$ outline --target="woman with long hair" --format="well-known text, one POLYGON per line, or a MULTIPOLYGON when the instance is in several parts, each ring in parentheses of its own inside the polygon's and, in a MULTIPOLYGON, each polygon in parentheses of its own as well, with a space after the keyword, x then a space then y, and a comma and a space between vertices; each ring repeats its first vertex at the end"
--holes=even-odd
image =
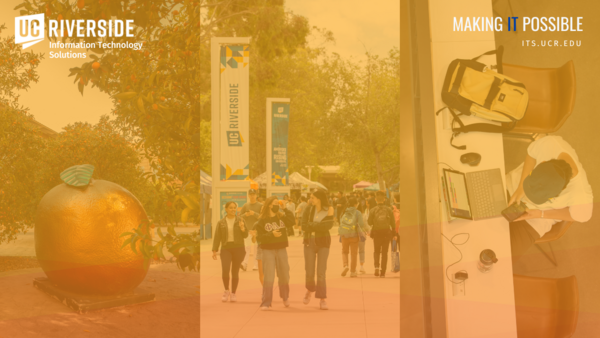
POLYGON ((236 216, 237 204, 230 201, 225 204, 226 216, 217 223, 213 242, 212 255, 213 259, 217 261, 217 253, 221 245, 220 253, 222 269, 222 278, 225 289, 222 299, 223 302, 229 301, 236 302, 236 292, 239 281, 239 272, 241 264, 246 254, 244 239, 248 237, 248 231, 244 222, 240 217, 236 216), (230 272, 231 270, 231 292, 229 288, 230 272))
POLYGON ((358 247, 359 253, 360 270, 360 274, 366 274, 366 271, 364 267, 365 259, 365 248, 366 240, 370 232, 370 227, 368 224, 368 220, 371 209, 376 206, 375 200, 370 198, 365 200, 365 210, 363 214, 363 222, 364 228, 363 228, 365 232, 360 235, 360 239, 358 247))
POLYGON ((321 299, 320 307, 323 311, 328 309, 326 301, 326 277, 327 263, 331 241, 330 233, 329 232, 333 225, 334 208, 330 206, 326 193, 322 190, 318 190, 313 193, 311 198, 312 206, 307 210, 308 216, 303 219, 302 229, 304 232, 304 250, 306 277, 306 287, 307 291, 303 301, 304 304, 309 304, 312 293, 316 291, 315 297, 321 299), (315 281, 315 269, 316 271, 316 284, 315 281))
POLYGON ((262 302, 260 306, 261 310, 269 310, 272 304, 274 279, 277 272, 280 296, 283 300, 285 308, 290 306, 289 297, 289 266, 287 253, 288 241, 288 230, 293 234, 293 226, 295 221, 292 213, 286 214, 280 207, 276 196, 271 196, 265 201, 258 221, 255 226, 257 233, 257 240, 262 252, 262 263, 264 275, 263 292, 262 302))

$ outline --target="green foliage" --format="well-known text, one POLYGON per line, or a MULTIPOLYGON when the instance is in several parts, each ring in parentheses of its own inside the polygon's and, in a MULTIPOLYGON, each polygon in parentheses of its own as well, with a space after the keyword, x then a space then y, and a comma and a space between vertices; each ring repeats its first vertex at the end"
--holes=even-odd
MULTIPOLYGON (((38 166, 38 159, 44 151, 44 141, 35 134, 36 127, 33 123, 33 117, 28 113, 28 109, 18 103, 19 96, 17 92, 21 90, 26 90, 30 87, 30 83, 38 81, 37 67, 44 55, 23 52, 21 47, 14 43, 14 36, 0 38, 0 189, 0 243, 16 239, 16 235, 20 232, 25 232, 32 223, 36 204, 36 198, 39 194, 40 177, 35 170, 38 166)), ((0 25, 0 34, 6 29, 5 25, 0 25)))
MULTIPOLYGON (((291 97, 294 103, 296 98, 305 100, 308 96, 307 90, 315 93, 318 89, 305 86, 312 80, 316 80, 314 74, 306 74, 314 69, 310 62, 316 60, 318 51, 307 50, 307 38, 310 33, 308 20, 304 17, 285 11, 282 0, 231 0, 227 1, 211 0, 201 0, 202 18, 200 29, 200 58, 207 61, 200 65, 200 93, 201 119, 207 121, 211 120, 210 59, 210 37, 231 36, 250 37, 250 62, 250 130, 251 176, 261 174, 265 169, 265 105, 266 97, 291 97), (292 83, 299 79, 299 88, 293 88, 292 83), (301 74, 310 75, 304 79, 301 74), (289 78, 289 74, 294 74, 293 78, 289 78)), ((201 140, 201 153, 205 154, 201 162, 205 172, 210 173, 210 135, 201 140)), ((294 110, 290 116, 294 120, 294 114, 301 116, 303 110, 294 110)), ((318 110, 312 110, 316 114, 318 110)))
MULTIPOLYGON (((36 54, 32 52, 23 52, 22 47, 14 43, 14 36, 7 37, 0 38, 0 107, 9 107, 20 112, 27 111, 26 108, 18 104, 19 96, 16 91, 29 89, 31 82, 37 83, 40 79, 36 71, 41 59, 43 59, 43 54, 36 54)), ((7 28, 3 23, 0 27, 0 34, 7 28)))
MULTIPOLYGON (((36 13, 43 9, 47 12, 46 19, 87 20, 107 19, 115 16, 123 20, 133 19, 135 23, 135 37, 113 37, 97 38, 100 43, 143 43, 143 48, 139 50, 125 49, 92 49, 91 61, 71 69, 69 76, 73 76, 82 95, 86 86, 95 87, 113 97, 115 108, 113 112, 118 128, 134 140, 137 148, 145 154, 154 172, 150 175, 154 183, 158 180, 163 191, 168 186, 177 188, 189 183, 197 183, 200 160, 200 130, 199 93, 194 89, 199 87, 199 45, 200 7, 198 2, 187 0, 107 1, 84 1, 81 7, 67 1, 55 1, 43 2, 24 0, 24 14, 36 13)), ((83 38, 74 37, 65 39, 75 43, 83 38)))
POLYGON ((29 115, 8 110, 0 110, 0 124, 4 131, 0 140, 0 177, 0 242, 14 240, 18 232, 24 232, 33 226, 36 207, 41 199, 51 188, 63 183, 59 175, 67 168, 84 163, 93 165, 95 169, 92 177, 113 182, 122 186, 134 194, 144 206, 150 218, 160 221, 177 219, 176 209, 167 207, 164 203, 169 197, 166 191, 160 192, 146 179, 138 166, 141 157, 131 145, 131 140, 120 134, 114 122, 108 120, 108 116, 103 116, 98 124, 78 123, 65 127, 65 130, 53 138, 45 139, 36 131, 29 115))
MULTIPOLYGON (((183 221, 200 219, 199 197, 200 141, 200 96, 196 89, 200 84, 200 7, 206 1, 178 0, 95 0, 79 1, 75 4, 66 0, 41 1, 33 0, 24 0, 20 6, 22 15, 46 12, 46 19, 87 20, 108 19, 115 16, 123 20, 134 20, 136 27, 134 37, 108 37, 96 39, 101 43, 143 43, 142 50, 120 49, 92 49, 91 61, 69 70, 82 96, 86 86, 96 87, 113 98, 115 108, 113 112, 118 129, 134 141, 137 149, 144 153, 153 171, 148 175, 158 192, 167 194, 172 199, 161 205, 160 219, 176 210, 180 212, 179 219, 183 221), (198 198, 189 197, 195 194, 198 198)), ((63 41, 78 42, 81 38, 63 38, 63 41)))
POLYGON ((334 79, 335 103, 326 123, 337 127, 331 129, 333 140, 338 142, 335 144, 337 159, 341 166, 342 174, 349 179, 378 181, 382 188, 384 180, 389 186, 399 178, 399 91, 399 51, 394 47, 386 58, 380 58, 367 53, 367 63, 364 67, 358 63, 336 57, 328 61, 328 66, 334 79))
POLYGON ((31 115, 23 111, 17 111, 6 107, 0 109, 0 243, 7 241, 15 240, 18 233, 27 231, 33 223, 37 203, 42 192, 43 179, 38 170, 39 166, 39 160, 45 152, 45 144, 43 139, 36 134, 31 115))
POLYGON ((200 145, 201 143, 200 152, 200 169, 207 173, 207 174, 211 175, 211 121, 200 120, 200 145))
POLYGON ((199 271, 200 240, 199 231, 195 231, 188 234, 177 234, 172 225, 167 228, 167 235, 163 234, 160 227, 156 227, 156 231, 158 238, 152 236, 145 230, 149 226, 154 229, 154 226, 147 223, 141 223, 137 229, 132 229, 133 232, 125 232, 119 237, 124 237, 128 236, 122 245, 121 250, 129 250, 128 245, 132 251, 137 253, 136 244, 139 240, 140 246, 140 251, 146 259, 165 259, 163 248, 166 248, 177 260, 178 267, 184 271, 188 268, 188 271, 199 271))
POLYGON ((256 73, 252 72, 250 82, 259 84, 255 86, 251 86, 250 95, 251 100, 250 105, 250 164, 252 178, 266 171, 266 140, 265 135, 269 132, 266 128, 265 102, 267 97, 282 97, 291 99, 288 147, 290 172, 303 170, 306 164, 329 165, 333 154, 331 146, 328 142, 331 138, 330 133, 333 126, 327 123, 326 117, 334 102, 333 84, 327 70, 319 60, 325 58, 325 52, 321 49, 299 48, 296 53, 275 59, 270 62, 270 67, 278 70, 279 77, 273 86, 261 85, 262 64, 256 65, 256 73))

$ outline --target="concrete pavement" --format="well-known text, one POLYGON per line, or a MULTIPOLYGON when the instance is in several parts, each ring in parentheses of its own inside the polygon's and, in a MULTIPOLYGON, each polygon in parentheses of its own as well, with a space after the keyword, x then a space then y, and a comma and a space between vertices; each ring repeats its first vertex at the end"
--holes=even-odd
MULTIPOLYGON (((151 265, 145 280, 140 284, 139 288, 155 293, 156 301, 147 303, 96 311, 79 315, 57 300, 34 288, 32 284, 33 278, 46 276, 41 268, 28 269, 0 272, 0 338, 24 338, 109 337, 116 338, 142 337, 163 338, 167 337, 196 338, 200 337, 200 322, 199 295, 200 281, 198 272, 183 272, 173 263, 151 265)), ((0 256, 36 256, 32 231, 27 234, 20 235, 17 241, 13 243, 0 245, 0 256)), ((192 232, 194 228, 177 228, 176 232, 192 232)))
POLYGON ((181 272, 175 264, 160 264, 151 266, 145 280, 138 287, 156 293, 156 301, 147 303, 95 311, 84 314, 77 314, 59 301, 33 287, 32 283, 33 277, 45 277, 41 268, 0 272, 0 338, 54 338, 75 337, 119 338, 142 337, 163 338, 167 337, 196 338, 200 337, 199 286, 199 274, 195 272, 181 272))
POLYGON ((327 281, 327 290, 329 311, 319 310, 319 300, 312 299, 310 304, 304 305, 302 300, 306 290, 304 286, 305 271, 304 267, 303 246, 299 237, 292 238, 288 250, 290 269, 290 308, 284 307, 276 285, 274 289, 273 307, 271 311, 259 311, 262 289, 258 277, 258 271, 252 271, 253 257, 250 261, 248 271, 240 271, 240 281, 237 293, 237 303, 221 303, 221 298, 224 288, 222 284, 220 261, 211 259, 210 247, 212 240, 201 241, 200 304, 201 337, 220 338, 237 338, 304 337, 317 338, 324 337, 397 338, 400 334, 399 326, 400 310, 400 282, 399 273, 386 272, 386 278, 379 278, 374 276, 372 239, 367 240, 365 267, 368 273, 357 278, 341 277, 342 260, 341 245, 338 241, 337 229, 332 229, 332 243, 328 260, 327 281))

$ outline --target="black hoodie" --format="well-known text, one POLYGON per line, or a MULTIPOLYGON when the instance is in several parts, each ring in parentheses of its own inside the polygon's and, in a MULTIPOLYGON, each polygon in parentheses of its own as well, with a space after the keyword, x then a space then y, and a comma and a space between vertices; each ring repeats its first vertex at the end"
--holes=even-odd
POLYGON ((278 215, 264 219, 259 219, 255 225, 255 229, 257 232, 257 240, 260 244, 260 248, 268 250, 280 249, 288 247, 288 229, 292 229, 295 224, 295 219, 293 214, 288 210, 284 210, 285 216, 281 217, 278 215), (278 229, 281 233, 283 235, 279 237, 275 237, 272 232, 278 229))

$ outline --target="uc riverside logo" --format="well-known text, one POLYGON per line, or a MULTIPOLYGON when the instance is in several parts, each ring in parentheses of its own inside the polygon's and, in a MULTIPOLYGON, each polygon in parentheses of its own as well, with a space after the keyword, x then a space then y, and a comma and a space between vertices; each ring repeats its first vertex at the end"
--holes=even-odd
POLYGON ((233 146, 240 147, 242 146, 241 137, 240 133, 237 131, 227 131, 227 134, 228 146, 233 146))
POLYGON ((15 17, 15 33, 16 31, 15 42, 18 44, 23 44, 22 48, 25 49, 44 40, 45 30, 45 14, 36 14, 27 16, 15 17))

